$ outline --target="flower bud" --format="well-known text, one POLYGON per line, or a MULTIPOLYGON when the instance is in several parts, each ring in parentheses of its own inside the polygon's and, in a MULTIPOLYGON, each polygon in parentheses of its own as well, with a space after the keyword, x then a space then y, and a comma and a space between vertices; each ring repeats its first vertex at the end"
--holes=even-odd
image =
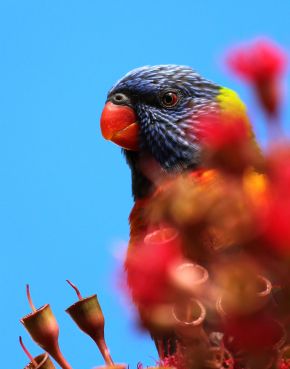
POLYGON ((192 341, 196 343, 199 342, 204 346, 204 344, 208 345, 208 338, 203 328, 203 323, 206 316, 206 312, 204 306, 197 300, 192 298, 182 302, 175 305, 173 309, 173 316, 176 323, 175 327, 175 331, 177 335, 182 341, 186 342, 190 342, 192 341))
POLYGON ((29 314, 21 319, 21 322, 25 327, 28 331, 35 342, 47 352, 51 351, 50 347, 54 347, 55 343, 58 339, 59 331, 59 327, 50 307, 51 306, 47 304, 34 312, 29 314))
POLYGON ((288 60, 285 52, 280 47, 269 40, 265 39, 259 39, 247 45, 242 45, 229 53, 228 60, 228 64, 231 70, 240 77, 252 85, 259 101, 262 107, 268 115, 272 118, 278 115, 281 103, 282 90, 281 81, 281 77, 285 72, 288 60))
POLYGON ((33 357, 25 346, 22 340, 22 339, 21 335, 19 338, 19 342, 23 350, 30 360, 29 365, 28 363, 24 369, 55 369, 55 367, 49 357, 47 353, 44 353, 35 357, 33 357))
POLYGON ((63 369, 71 369, 71 367, 63 356, 60 350, 58 342, 59 330, 58 324, 53 314, 49 304, 47 304, 42 307, 36 310, 31 299, 29 290, 29 286, 27 284, 27 295, 30 305, 32 308, 33 312, 27 315, 20 320, 36 343, 53 357, 63 369))
POLYGON ((174 330, 180 344, 180 351, 183 358, 183 362, 185 363, 185 368, 191 368, 193 369, 204 368, 204 364, 208 356, 209 346, 209 340, 207 335, 203 328, 203 323, 206 316, 206 311, 203 305, 196 299, 191 298, 182 300, 175 304, 172 311, 175 322, 174 330))
POLYGON ((55 369, 55 367, 48 355, 47 353, 42 353, 44 354, 39 355, 34 358, 34 360, 37 364, 36 367, 32 361, 23 369, 55 369))
POLYGON ((78 301, 65 310, 75 322, 81 330, 87 334, 94 339, 101 338, 104 336, 104 317, 100 306, 96 294, 78 301))
POLYGON ((190 262, 186 262, 181 264, 176 268, 172 270, 171 277, 174 284, 179 290, 184 292, 192 296, 198 296, 203 295, 206 290, 208 296, 208 286, 206 286, 209 276, 207 270, 203 267, 197 264, 194 264, 190 262))
POLYGON ((112 366, 114 365, 105 341, 104 334, 104 328, 105 322, 103 314, 99 303, 96 294, 86 298, 82 298, 77 288, 70 281, 66 281, 76 290, 79 300, 68 308, 67 307, 66 311, 74 321, 81 330, 88 335, 94 340, 98 347, 105 361, 108 366, 112 366))
POLYGON ((226 290, 224 294, 218 298, 217 303, 217 309, 221 316, 224 316, 229 314, 240 315, 252 313, 261 310, 269 301, 272 289, 272 285, 270 281, 264 277, 260 275, 258 275, 255 280, 248 279, 244 278, 240 278, 235 281, 235 283, 231 282, 232 284, 230 289, 226 290))

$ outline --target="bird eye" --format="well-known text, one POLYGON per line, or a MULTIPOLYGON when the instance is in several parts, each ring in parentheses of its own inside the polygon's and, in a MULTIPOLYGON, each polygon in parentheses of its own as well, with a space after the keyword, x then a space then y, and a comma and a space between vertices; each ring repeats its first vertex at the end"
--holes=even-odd
POLYGON ((161 101, 163 106, 164 105, 166 107, 171 107, 175 106, 178 102, 179 101, 179 97, 178 97, 177 93, 173 92, 167 92, 162 96, 161 101))

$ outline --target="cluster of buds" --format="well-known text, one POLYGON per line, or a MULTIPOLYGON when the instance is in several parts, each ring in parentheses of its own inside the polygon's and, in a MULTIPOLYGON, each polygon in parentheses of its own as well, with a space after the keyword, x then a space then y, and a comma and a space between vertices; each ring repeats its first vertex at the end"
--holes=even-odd
POLYGON ((281 79, 286 69, 287 63, 287 57, 285 52, 276 45, 265 39, 261 39, 249 45, 245 45, 234 50, 228 55, 228 65, 237 75, 246 81, 251 84, 259 102, 270 119, 278 118, 280 108, 281 104, 280 103, 282 95, 281 83, 281 79))
MULTIPOLYGON (((26 286, 28 302, 33 312, 23 317, 21 321, 33 340, 46 352, 34 358, 31 354, 30 354, 20 338, 20 343, 24 351, 30 360, 29 364, 24 369, 56 369, 50 357, 51 356, 62 369, 72 369, 72 366, 67 362, 60 349, 58 340, 59 332, 59 326, 49 304, 46 304, 38 309, 35 308, 30 293, 29 285, 26 286)), ((86 298, 82 297, 78 289, 74 284, 67 280, 69 284, 75 290, 78 297, 78 301, 65 310, 81 330, 92 338, 97 345, 99 350, 103 357, 107 368, 116 369, 124 369, 126 366, 122 364, 115 364, 112 359, 104 338, 104 332, 105 320, 96 294, 86 298)))
MULTIPOLYGON (((144 223, 150 225, 139 233, 139 238, 131 240, 126 262, 127 278, 131 293, 140 313, 140 324, 150 331, 156 343, 162 365, 186 369, 232 368, 237 369, 290 369, 290 190, 290 144, 277 139, 277 132, 281 133, 280 125, 275 131, 276 144, 270 143, 268 151, 262 153, 256 142, 246 114, 231 113, 227 114, 203 115, 200 122, 204 169, 160 180, 156 190, 146 204, 146 212, 135 208, 135 214, 144 217, 144 223)), ((268 119, 269 137, 273 134, 273 123, 278 127, 281 97, 281 76, 286 64, 286 56, 276 46, 264 40, 234 52, 229 56, 229 64, 236 73, 250 82, 268 119)))

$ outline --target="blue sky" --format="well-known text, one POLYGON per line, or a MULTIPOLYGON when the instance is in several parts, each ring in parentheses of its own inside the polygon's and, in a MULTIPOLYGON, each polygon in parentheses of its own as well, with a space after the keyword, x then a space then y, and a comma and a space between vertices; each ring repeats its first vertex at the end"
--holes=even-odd
MULTIPOLYGON (((133 369, 138 361, 153 366, 156 353, 150 338, 135 329, 131 312, 124 303, 116 287, 120 262, 116 259, 116 244, 129 238, 127 218, 132 205, 129 171, 117 147, 103 140, 99 128, 99 118, 108 90, 116 80, 131 69, 141 65, 168 63, 184 64, 192 66, 209 79, 237 90, 249 105, 252 116, 257 123, 258 136, 263 139, 262 117, 259 111, 254 110, 248 90, 226 72, 222 65, 223 52, 231 45, 262 35, 269 36, 289 50, 290 46, 289 20, 290 4, 288 0, 271 1, 155 0, 140 1, 126 0, 99 1, 95 0, 0 0, 0 7, 0 205, 0 233, 1 255, 0 261, 1 367, 23 368, 27 360, 18 345, 18 336, 22 335, 28 347, 35 356, 41 351, 29 338, 18 320, 29 311, 25 295, 25 284, 30 283, 35 305, 40 306, 49 301, 60 325, 60 343, 64 354, 75 369, 92 368, 102 364, 102 359, 90 339, 79 331, 63 310, 76 300, 74 293, 64 281, 68 278, 78 285, 83 295, 98 294, 106 319, 106 336, 114 361, 129 363, 133 369)), ((284 116, 289 122, 289 112, 284 116)))

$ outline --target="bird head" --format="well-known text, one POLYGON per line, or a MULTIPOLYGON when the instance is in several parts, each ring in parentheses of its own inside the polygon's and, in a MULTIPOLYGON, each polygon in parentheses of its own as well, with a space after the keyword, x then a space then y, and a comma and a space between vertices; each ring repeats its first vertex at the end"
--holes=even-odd
POLYGON ((130 72, 117 82, 109 92, 107 97, 107 101, 101 117, 101 128, 104 138, 112 141, 120 146, 125 150, 125 154, 129 157, 132 152, 143 153, 152 157, 161 167, 166 172, 177 171, 179 172, 195 166, 199 164, 201 150, 198 135, 198 116, 218 109, 218 103, 216 98, 220 90, 219 86, 203 78, 189 67, 173 65, 160 65, 158 66, 147 66, 136 69, 130 72))

